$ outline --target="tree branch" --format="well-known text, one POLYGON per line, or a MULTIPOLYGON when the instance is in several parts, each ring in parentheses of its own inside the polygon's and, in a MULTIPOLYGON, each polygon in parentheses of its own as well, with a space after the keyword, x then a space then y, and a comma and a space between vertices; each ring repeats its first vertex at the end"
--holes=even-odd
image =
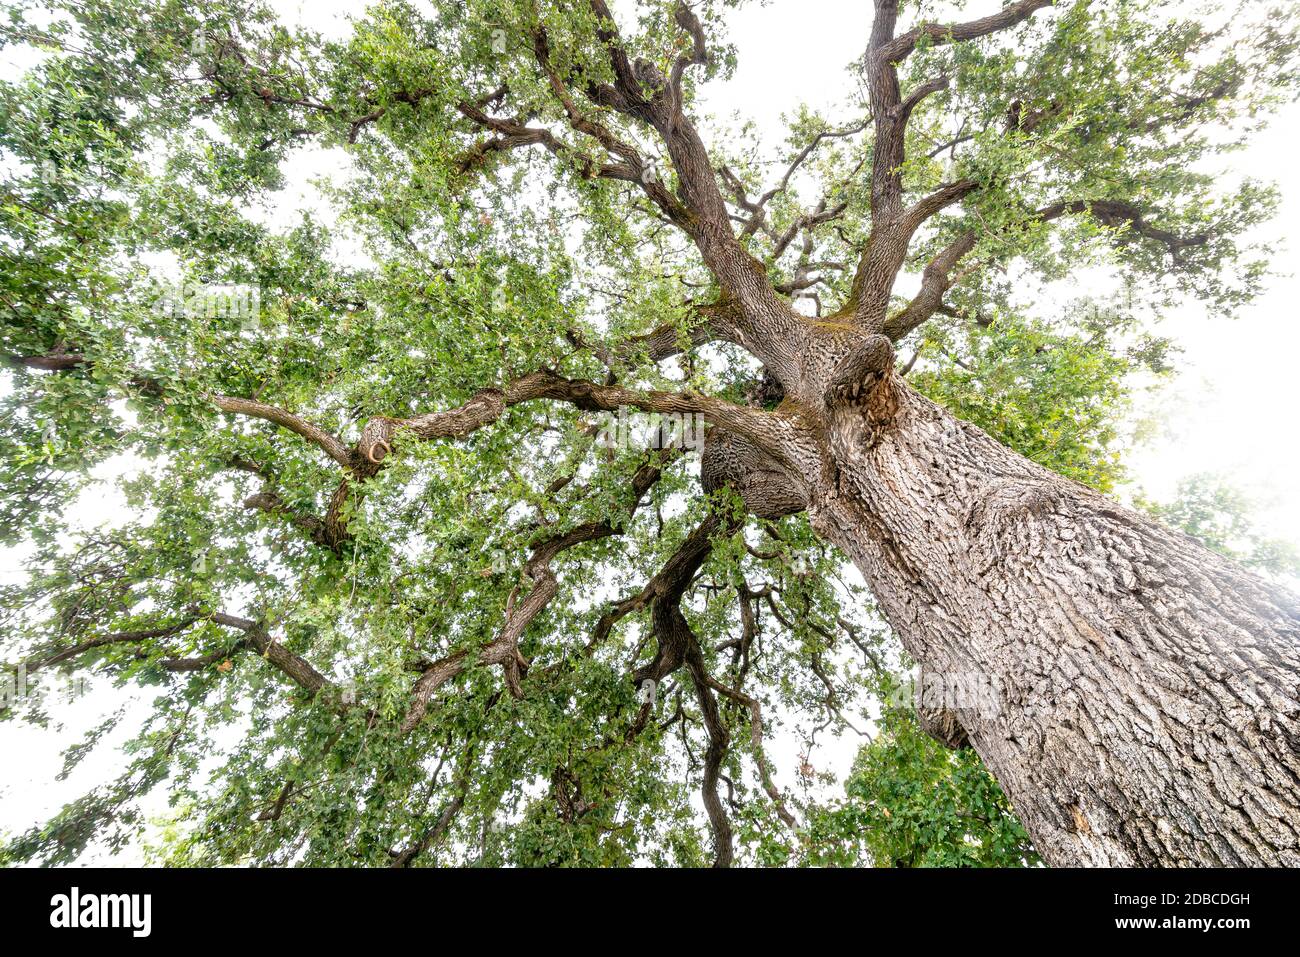
POLYGON ((533 546, 532 553, 523 570, 523 576, 534 582, 523 602, 516 602, 518 588, 513 591, 507 604, 505 621, 495 638, 474 656, 466 651, 457 652, 427 666, 413 688, 411 702, 401 725, 401 733, 408 733, 416 727, 426 714, 429 702, 438 688, 464 671, 472 660, 479 665, 504 665, 506 685, 514 697, 522 698, 524 694, 521 682, 529 665, 519 652, 518 643, 525 631, 556 595, 560 585, 550 564, 559 554, 577 545, 622 534, 627 522, 635 515, 646 493, 662 477, 664 469, 681 453, 677 448, 656 453, 634 473, 631 484, 631 504, 622 521, 617 524, 606 521, 585 523, 563 533, 550 536, 533 546))
POLYGON ((283 409, 253 400, 223 395, 211 396, 212 403, 224 411, 263 419, 281 426, 299 435, 320 448, 334 460, 345 467, 352 466, 352 455, 345 445, 330 433, 283 409))
POLYGON ((1206 244, 1211 237, 1211 233, 1205 232, 1184 236, 1154 226, 1146 220, 1144 212, 1133 204, 1115 200, 1077 200, 1055 203, 1038 210, 1034 217, 1045 222, 1070 214, 1088 213, 1104 225, 1114 228, 1126 226, 1134 234, 1162 243, 1174 253, 1184 248, 1206 244))
POLYGON ((893 341, 897 342, 930 318, 938 310, 944 295, 953 284, 952 274, 956 264, 973 249, 976 243, 975 232, 966 232, 948 245, 923 270, 921 289, 905 308, 890 318, 884 326, 883 333, 893 341))
MULTIPOLYGON (((1055 0, 1020 0, 1006 5, 996 13, 970 22, 941 24, 926 22, 879 46, 879 56, 888 62, 898 64, 914 51, 923 38, 935 46, 975 39, 1008 29, 1026 20, 1037 10, 1054 5, 1055 0)), ((897 0, 878 0, 878 10, 881 2, 893 4, 896 8, 897 0)))

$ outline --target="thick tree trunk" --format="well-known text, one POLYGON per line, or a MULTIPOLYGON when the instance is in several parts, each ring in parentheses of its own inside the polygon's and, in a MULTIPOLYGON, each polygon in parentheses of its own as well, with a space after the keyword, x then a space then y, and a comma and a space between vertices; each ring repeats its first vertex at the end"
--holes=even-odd
POLYGON ((888 425, 874 428, 860 409, 829 417, 824 473, 809 491, 808 508, 814 528, 853 557, 903 644, 925 669, 924 706, 947 709, 1004 788, 1044 859, 1054 865, 1300 865, 1300 601, 1176 532, 1030 462, 888 376, 888 425))

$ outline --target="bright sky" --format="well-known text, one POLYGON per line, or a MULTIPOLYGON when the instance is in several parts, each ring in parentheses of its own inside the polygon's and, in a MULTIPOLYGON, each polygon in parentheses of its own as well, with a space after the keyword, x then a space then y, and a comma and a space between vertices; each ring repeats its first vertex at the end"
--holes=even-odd
MULTIPOLYGON (((1259 514, 1274 535, 1300 543, 1300 496, 1294 476, 1300 473, 1300 449, 1294 440, 1294 358, 1300 350, 1300 322, 1296 315, 1300 281, 1288 276, 1272 279, 1268 293, 1233 321, 1211 320, 1195 309, 1165 317, 1160 331, 1182 346, 1181 375, 1143 415, 1158 414, 1164 423, 1161 436, 1128 456, 1137 484, 1157 499, 1169 498, 1179 478, 1203 471, 1222 473, 1236 486, 1268 501, 1259 514)), ((803 103, 828 109, 840 101, 852 82, 844 68, 862 52, 869 27, 869 4, 861 0, 774 0, 766 7, 753 6, 734 14, 731 38, 740 52, 739 70, 732 82, 706 90, 706 107, 721 117, 736 111, 756 122, 761 133, 776 142, 784 135, 780 117, 803 103)), ((138 698, 128 692, 103 687, 72 708, 60 711, 67 730, 44 732, 11 724, 0 725, 0 830, 21 831, 113 772, 117 759, 111 748, 102 749, 66 781, 55 782, 63 751, 110 711, 138 698)), ((1259 238, 1276 242, 1275 269, 1292 272, 1296 256, 1280 241, 1300 228, 1300 187, 1290 169, 1300 137, 1300 107, 1292 104, 1248 150, 1235 156, 1236 173, 1280 183, 1284 198, 1279 217, 1265 228, 1259 238)), ((347 32, 341 15, 361 5, 337 0, 279 0, 286 18, 328 33, 347 32)), ((337 170, 337 162, 319 151, 305 153, 294 169, 280 209, 289 212, 307 202, 324 209, 308 180, 337 170)), ((813 757, 819 769, 845 770, 857 743, 842 739, 813 757)), ((789 785, 798 745, 790 736, 772 743, 771 756, 789 785)), ((85 517, 89 525, 108 517, 113 499, 100 497, 85 517)), ((0 552, 0 579, 19 573, 17 554, 0 552)), ((969 17, 1000 7, 1000 0, 979 0, 968 5, 969 17)), ((132 853, 114 862, 133 863, 138 858, 132 853)))

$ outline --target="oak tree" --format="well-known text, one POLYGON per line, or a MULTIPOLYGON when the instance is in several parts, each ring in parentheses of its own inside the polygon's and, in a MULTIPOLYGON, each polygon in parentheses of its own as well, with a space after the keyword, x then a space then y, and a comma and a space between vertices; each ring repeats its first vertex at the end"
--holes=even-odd
MULTIPOLYGON (((777 721, 805 737, 848 725, 905 652, 919 669, 916 726, 988 768, 1009 800, 921 748, 911 775, 939 799, 953 786, 995 818, 995 857, 1063 864, 1300 864, 1300 603, 1293 594, 1108 495, 1119 475, 1116 432, 1131 368, 1167 364, 1148 318, 1190 300, 1231 311, 1260 290, 1271 254, 1243 238, 1272 208, 1270 188, 1225 178, 1226 157, 1297 84, 1294 12, 1262 2, 1195 16, 1168 0, 1019 0, 1003 5, 874 0, 872 26, 845 78, 841 115, 799 112, 779 145, 703 115, 700 92, 734 70, 722 0, 378 2, 340 39, 285 26, 261 0, 64 0, 8 6, 0 36, 31 68, 0 86, 0 148, 5 156, 0 294, 2 532, 28 572, 1 592, 7 661, 24 682, 75 669, 150 690, 152 710, 118 775, 8 845, 8 856, 58 861, 138 837, 141 799, 165 787, 177 825, 164 854, 171 862, 716 864, 818 860, 819 811, 780 778, 767 751, 777 721), (343 172, 322 189, 327 206, 284 210, 286 178, 306 156, 331 156, 343 172), (1044 290, 1098 272, 1121 278, 1126 296, 1061 305, 1044 290), (86 524, 111 482, 126 508, 86 524)), ((911 862, 955 862, 963 842, 897 845, 881 830, 867 846, 911 862)), ((71 765, 109 731, 105 725, 69 754, 71 765)))

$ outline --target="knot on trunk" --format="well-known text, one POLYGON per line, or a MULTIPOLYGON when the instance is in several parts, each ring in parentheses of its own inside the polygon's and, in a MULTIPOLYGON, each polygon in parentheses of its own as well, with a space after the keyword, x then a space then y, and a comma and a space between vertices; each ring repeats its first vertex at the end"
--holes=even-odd
POLYGON ((396 428, 396 422, 383 416, 369 420, 357 442, 354 453, 355 463, 354 469, 360 476, 367 477, 377 474, 385 460, 392 451, 392 438, 396 428))
POLYGON ((964 522, 975 552, 984 556, 991 562, 999 561, 1012 553, 1031 555, 1058 552, 1061 546, 1054 533, 1049 534, 1050 523, 1043 522, 1062 506, 1062 493, 1045 482, 1027 479, 1005 479, 995 481, 986 486, 986 491, 969 506, 964 522))
POLYGON ((803 491, 777 464, 768 454, 746 440, 717 428, 712 428, 706 434, 701 463, 701 482, 706 493, 725 487, 734 491, 741 497, 749 511, 759 518, 774 519, 801 511, 806 507, 806 497, 803 491))
POLYGON ((823 399, 829 410, 847 405, 870 404, 875 394, 892 370, 895 356, 892 344, 888 338, 879 334, 870 334, 854 339, 846 353, 833 368, 823 391, 823 399))
POLYGON ((971 528, 994 526, 1008 527, 1028 518, 1041 518, 1055 511, 1061 500, 1061 494, 1048 483, 1034 480, 1004 480, 990 482, 984 495, 973 503, 967 513, 966 524, 971 528))
POLYGON ((925 733, 949 749, 957 750, 970 747, 967 733, 956 713, 946 708, 932 709, 918 707, 916 711, 918 724, 925 733))
POLYGON ((920 665, 912 680, 911 697, 918 725, 929 736, 950 749, 970 748, 966 724, 997 712, 1000 708, 996 695, 996 684, 977 671, 920 665))
POLYGON ((851 458, 874 447, 885 429, 894 419, 898 409, 898 398, 892 380, 895 353, 890 339, 880 334, 862 334, 855 332, 849 341, 847 349, 831 369, 825 381, 821 396, 830 429, 831 474, 835 474, 851 458))

